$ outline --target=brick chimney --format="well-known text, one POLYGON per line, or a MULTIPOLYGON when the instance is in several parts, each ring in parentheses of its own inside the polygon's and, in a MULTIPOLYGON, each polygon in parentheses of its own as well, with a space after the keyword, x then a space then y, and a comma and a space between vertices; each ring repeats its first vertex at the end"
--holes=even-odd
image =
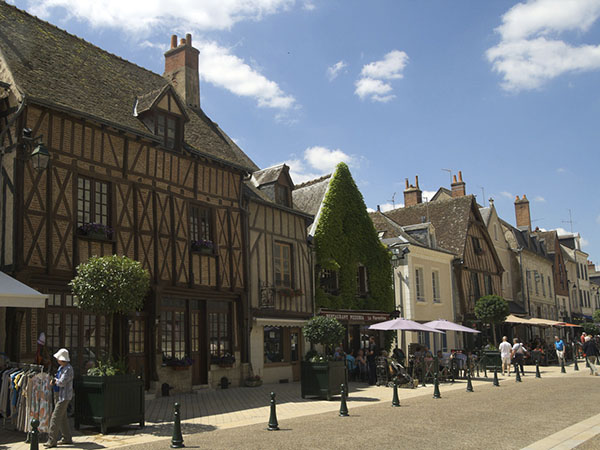
POLYGON ((462 171, 458 171, 458 182, 456 175, 454 175, 453 180, 451 184, 452 196, 453 198, 457 197, 461 197, 466 195, 466 187, 465 183, 462 178, 462 171))
POLYGON ((173 86, 178 94, 186 105, 196 108, 200 107, 199 65, 199 51, 192 47, 192 35, 187 33, 185 39, 182 38, 178 46, 177 43, 177 36, 172 34, 171 41, 171 47, 165 54, 165 71, 163 75, 173 86))
POLYGON ((406 181, 406 187, 404 191, 404 206, 407 207, 422 203, 422 192, 419 187, 418 176, 415 176, 415 186, 409 184, 408 178, 406 181))
POLYGON ((517 228, 526 228, 531 232, 531 223, 529 202, 525 194, 520 200, 518 195, 517 195, 514 203, 515 207, 516 222, 517 228))

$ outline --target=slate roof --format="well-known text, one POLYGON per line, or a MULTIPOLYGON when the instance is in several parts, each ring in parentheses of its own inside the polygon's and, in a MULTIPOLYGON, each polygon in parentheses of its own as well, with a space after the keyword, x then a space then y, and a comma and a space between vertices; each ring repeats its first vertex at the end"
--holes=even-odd
POLYGON ((428 221, 432 223, 435 228, 436 232, 437 243, 440 248, 448 250, 457 255, 463 255, 469 222, 470 211, 474 202, 473 194, 440 201, 423 203, 408 207, 400 208, 384 213, 401 226, 423 223, 428 221))
POLYGON ((284 163, 279 165, 275 166, 256 171, 252 175, 256 186, 263 186, 263 185, 276 182, 279 178, 285 167, 287 167, 284 163))
MULTIPOLYGON (((32 102, 88 117, 130 132, 157 140, 133 114, 136 98, 148 102, 153 92, 163 90, 168 82, 161 76, 112 54, 0 0, 0 61, 6 63, 15 83, 16 88, 32 102)), ((191 152, 253 172, 259 168, 236 146, 230 145, 230 140, 201 110, 185 106, 190 120, 185 127, 185 148, 191 152)))
POLYGON ((295 214, 303 216, 308 219, 313 219, 313 216, 306 213, 295 208, 291 208, 278 204, 272 200, 267 196, 257 187, 254 184, 251 180, 248 180, 243 183, 243 194, 247 199, 256 201, 260 203, 267 204, 275 208, 281 209, 295 214))
POLYGON ((396 223, 384 214, 379 211, 369 213, 369 215, 377 232, 383 232, 383 236, 379 238, 383 240, 401 237, 406 242, 413 244, 417 244, 417 241, 410 236, 403 230, 401 226, 396 223))
POLYGON ((491 215, 491 207, 481 207, 479 210, 479 211, 486 226, 488 226, 491 215))
POLYGON ((294 190, 292 191, 293 203, 296 208, 311 215, 316 216, 323 200, 329 184, 332 175, 329 174, 324 176, 295 186, 294 190))
POLYGON ((555 241, 557 238, 557 233, 554 229, 549 231, 535 231, 535 234, 538 236, 539 240, 545 243, 546 252, 549 254, 554 254, 556 249, 555 248, 555 241))

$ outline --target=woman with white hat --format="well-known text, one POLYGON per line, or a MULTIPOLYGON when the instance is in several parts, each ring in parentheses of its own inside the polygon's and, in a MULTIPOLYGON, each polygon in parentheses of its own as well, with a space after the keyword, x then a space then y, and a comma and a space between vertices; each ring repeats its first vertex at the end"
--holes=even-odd
POLYGON ((46 448, 57 447, 58 444, 73 444, 72 437, 67 415, 67 409, 73 395, 73 383, 74 373, 70 361, 68 349, 62 348, 53 355, 60 366, 55 378, 51 381, 54 391, 58 393, 58 401, 55 406, 50 422, 48 434, 48 440, 45 446, 46 448), (62 435, 62 440, 57 442, 59 431, 62 435))

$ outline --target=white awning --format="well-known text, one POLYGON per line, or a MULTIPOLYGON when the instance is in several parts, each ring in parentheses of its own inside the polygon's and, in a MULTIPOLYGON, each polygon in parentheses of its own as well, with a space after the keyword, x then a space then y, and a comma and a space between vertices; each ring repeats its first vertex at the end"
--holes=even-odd
POLYGON ((0 271, 0 307, 12 307, 35 308, 45 308, 45 301, 48 297, 48 295, 42 294, 8 275, 0 271))
POLYGON ((254 324, 258 326, 266 326, 289 327, 302 327, 306 325, 309 319, 294 319, 272 318, 254 318, 254 324))

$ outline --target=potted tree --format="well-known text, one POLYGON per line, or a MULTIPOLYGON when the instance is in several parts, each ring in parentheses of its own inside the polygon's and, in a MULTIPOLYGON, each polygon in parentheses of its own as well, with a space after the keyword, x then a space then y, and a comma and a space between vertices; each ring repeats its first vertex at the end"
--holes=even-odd
MULTIPOLYGON (((487 295, 477 300, 474 310, 476 317, 484 323, 489 324, 492 329, 493 343, 492 348, 497 348, 498 342, 496 332, 496 324, 503 323, 506 319, 510 312, 509 306, 508 302, 501 297, 496 295, 487 295)), ((479 364, 483 367, 490 368, 501 367, 501 361, 500 352, 495 350, 484 350, 479 364)))
POLYGON ((345 361, 333 361, 333 347, 341 342, 345 333, 343 325, 336 319, 318 315, 310 320, 303 330, 304 336, 314 345, 320 345, 324 353, 311 352, 307 354, 308 360, 301 362, 301 394, 302 398, 309 396, 323 397, 330 401, 333 396, 341 393, 340 385, 346 381, 346 370, 345 361))
MULTIPOLYGON (((77 274, 70 284, 73 294, 78 297, 78 306, 87 311, 107 316, 109 320, 109 349, 107 361, 97 361, 97 366, 88 370, 87 374, 78 378, 75 383, 75 427, 79 428, 79 424, 100 425, 102 434, 106 434, 108 427, 137 423, 144 427, 144 386, 141 378, 128 373, 124 360, 120 357, 116 363, 113 353, 113 331, 115 327, 115 316, 129 314, 142 308, 144 299, 149 288, 149 274, 140 263, 123 256, 114 255, 102 257, 95 256, 77 267, 77 274)), ((119 349, 122 348, 122 328, 117 326, 119 343, 119 349)))

